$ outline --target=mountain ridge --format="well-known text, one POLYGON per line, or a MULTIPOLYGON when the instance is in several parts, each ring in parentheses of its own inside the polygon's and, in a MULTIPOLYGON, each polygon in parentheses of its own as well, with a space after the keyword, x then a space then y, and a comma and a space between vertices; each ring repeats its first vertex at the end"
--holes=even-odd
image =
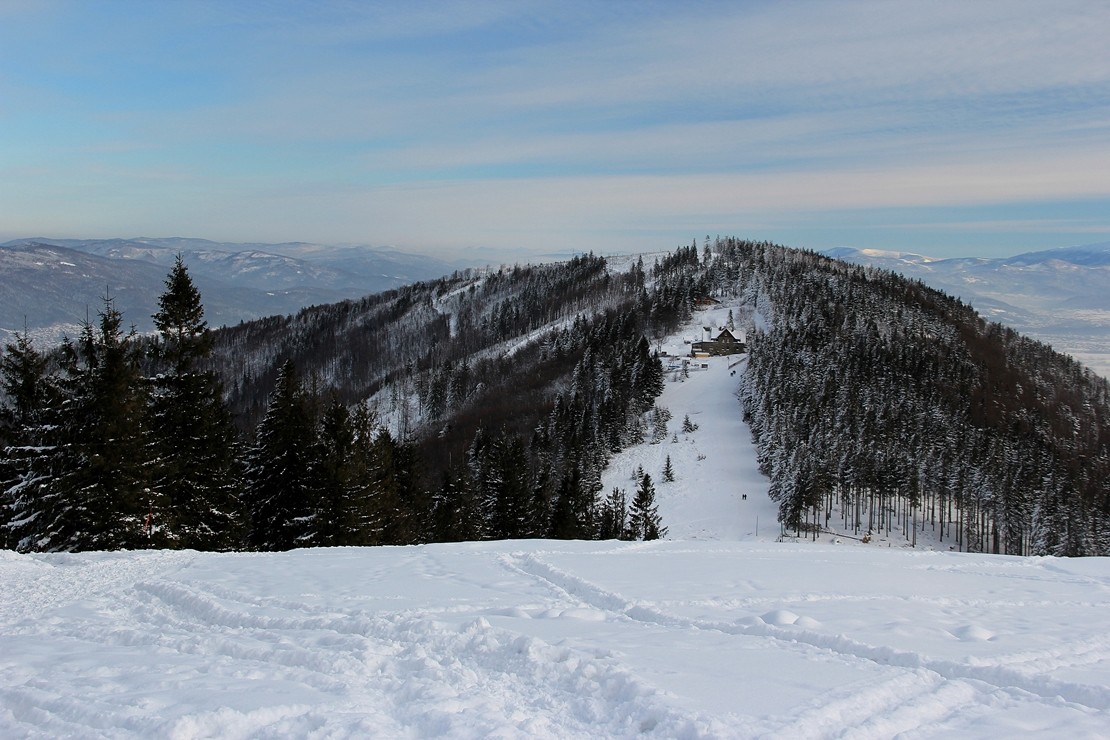
POLYGON ((908 252, 842 247, 821 251, 825 255, 852 263, 884 268, 930 285, 973 305, 986 317, 998 321, 1071 355, 1105 377, 1110 375, 1110 242, 1091 244, 1024 253, 1004 258, 959 257, 955 258, 935 258, 908 252))
POLYGON ((30 330, 43 341, 56 342, 64 332, 71 335, 87 314, 94 314, 107 293, 139 332, 149 332, 167 271, 180 253, 208 303, 208 316, 213 326, 229 325, 266 316, 292 314, 306 306, 325 304, 378 292, 420 280, 443 276, 458 267, 455 263, 384 247, 330 247, 302 242, 274 244, 237 244, 182 237, 137 239, 17 239, 0 245, 0 332, 30 330))
MULTIPOLYGON (((311 242, 222 242, 193 237, 143 237, 90 239, 19 238, 0 244, 0 335, 26 329, 46 344, 75 333, 87 315, 94 315, 106 291, 141 333, 153 330, 150 318, 167 269, 180 252, 207 301, 212 326, 228 325, 272 315, 291 315, 302 308, 367 295, 418 281, 438 278, 467 267, 479 267, 478 260, 449 261, 401 251, 389 246, 329 245, 311 242), (71 250, 64 256, 45 254, 36 266, 12 253, 61 248, 71 250), (108 261, 87 263, 74 252, 108 261), (85 269, 67 269, 67 262, 85 269)), ((908 251, 838 247, 820 252, 835 259, 883 267, 934 286, 974 305, 986 315, 1072 355, 1105 377, 1110 371, 1110 242, 1026 252, 1005 258, 960 257, 939 258, 908 251)), ((569 260, 573 251, 536 257, 540 262, 569 260)))
MULTIPOLYGON (((748 360, 738 379, 743 412, 784 536, 817 538, 835 515, 844 536, 917 538, 927 527, 960 550, 1014 554, 1092 555, 1109 553, 1110 385, 1078 362, 977 313, 971 306, 917 280, 788 247, 731 238, 610 269, 606 258, 588 255, 562 263, 471 271, 217 330, 195 366, 214 422, 246 443, 218 477, 226 486, 199 484, 195 491, 231 496, 211 544, 190 520, 189 495, 169 488, 189 465, 154 478, 173 459, 168 454, 142 465, 144 424, 175 454, 200 436, 174 435, 169 421, 195 418, 197 402, 180 413, 157 415, 173 390, 158 339, 120 336, 118 313, 105 308, 100 330, 58 354, 57 394, 27 395, 30 425, 14 428, 17 469, 10 540, 23 550, 153 546, 140 524, 155 507, 166 524, 159 542, 255 549, 533 537, 601 539, 640 532, 655 493, 647 470, 634 472, 635 500, 618 486, 607 492, 601 475, 613 454, 641 442, 678 444, 678 423, 655 403, 666 383, 710 366, 685 341, 663 361, 663 346, 681 327, 736 328, 748 360), (87 496, 82 475, 116 475, 97 486, 134 493, 66 509, 73 517, 60 519, 39 508, 87 496), (82 524, 83 511, 95 512, 106 541, 82 524), (102 418, 135 428, 132 434, 102 428, 102 418), (91 455, 105 463, 92 472, 79 462, 91 455), (101 362, 125 351, 133 363, 101 362)), ((7 372, 42 367, 14 348, 7 372)), ((675 449, 683 468, 700 461, 675 449)), ((698 423, 686 417, 680 430, 687 435, 698 423)), ((673 461, 667 459, 659 479, 669 480, 673 461)))

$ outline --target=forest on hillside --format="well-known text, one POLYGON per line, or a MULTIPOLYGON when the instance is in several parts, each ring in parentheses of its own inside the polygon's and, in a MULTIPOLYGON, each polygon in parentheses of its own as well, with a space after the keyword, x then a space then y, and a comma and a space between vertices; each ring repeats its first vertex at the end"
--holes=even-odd
POLYGON ((180 259, 167 278, 153 338, 129 333, 107 297, 96 322, 59 348, 38 348, 19 334, 0 358, 3 401, 0 423, 4 545, 22 551, 165 547, 271 550, 310 546, 392 544, 527 537, 651 539, 663 535, 650 476, 638 477, 633 491, 601 491, 601 473, 612 454, 657 433, 663 373, 652 343, 678 329, 707 296, 742 303, 758 320, 748 327, 749 358, 739 395, 786 535, 813 536, 833 519, 861 536, 900 528, 909 537, 927 526, 960 550, 1059 555, 1110 554, 1110 492, 1107 487, 1110 396, 1106 383, 1069 358, 978 316, 971 308, 916 281, 767 243, 706 237, 705 241, 617 271, 602 257, 584 255, 563 263, 468 271, 374 295, 213 331, 205 325, 202 299, 180 259))
POLYGON ((784 528, 811 534, 835 516, 858 534, 900 530, 910 539, 927 527, 960 550, 1014 554, 1092 555, 1110 553, 1110 385, 1077 362, 996 323, 983 321, 970 307, 923 284, 885 271, 838 262, 812 253, 729 241, 721 247, 715 266, 727 285, 739 280, 764 317, 766 329, 749 334, 750 356, 740 395, 784 528))

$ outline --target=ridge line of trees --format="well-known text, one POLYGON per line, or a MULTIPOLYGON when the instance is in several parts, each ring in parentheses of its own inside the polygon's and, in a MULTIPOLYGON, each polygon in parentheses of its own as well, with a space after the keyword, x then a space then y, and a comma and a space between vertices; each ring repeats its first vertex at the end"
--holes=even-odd
POLYGON ((1110 555, 1110 385, 1067 356, 980 317, 960 301, 901 276, 767 243, 709 238, 617 273, 592 254, 561 263, 464 274, 213 332, 205 324, 199 295, 179 259, 167 278, 152 340, 127 331, 107 295, 97 320, 54 351, 41 353, 20 333, 0 357, 1 530, 6 546, 24 551, 162 547, 223 550, 408 543, 517 537, 646 538, 663 535, 650 478, 638 478, 632 502, 622 489, 603 494, 600 476, 612 453, 659 434, 662 368, 650 345, 690 319, 695 301, 707 296, 739 301, 758 320, 746 325, 750 358, 738 392, 785 536, 814 537, 834 519, 862 537, 899 530, 911 541, 925 529, 955 549, 1016 554, 1110 555))
MULTIPOLYGON (((418 312, 437 328, 428 337, 472 347, 490 337, 501 342, 565 317, 565 326, 519 351, 517 359, 563 390, 552 395, 549 384, 517 390, 501 356, 453 366, 448 352, 432 340, 397 377, 402 406, 416 405, 425 426, 463 409, 451 439, 422 440, 414 431, 397 438, 366 403, 348 403, 350 388, 322 387, 316 374, 303 378, 292 355, 280 363, 262 415, 249 435, 236 431, 231 404, 248 383, 225 394, 214 352, 230 332, 209 332, 201 300, 179 256, 167 279, 154 320, 159 335, 150 341, 122 329, 123 318, 106 295, 97 325, 86 321, 76 342, 66 340, 56 352, 39 353, 26 334, 17 334, 0 359, 4 404, 0 409, 2 503, 0 524, 5 546, 22 551, 159 548, 280 550, 308 546, 404 544, 443 540, 524 537, 601 537, 600 472, 612 451, 633 437, 662 387, 662 368, 640 331, 641 322, 616 309, 594 318, 568 311, 621 291, 642 299, 642 271, 634 270, 626 281, 611 281, 603 260, 590 255, 553 269, 521 268, 488 276, 480 287, 493 300, 490 311, 454 313, 454 327, 432 301, 418 301, 419 292, 394 291, 384 306, 394 320, 418 312), (543 305, 541 286, 563 292, 546 313, 520 309, 543 305), (455 449, 460 464, 428 466, 437 449, 455 449), (525 284, 523 301, 514 297, 504 284, 515 280, 525 284), (491 415, 498 397, 518 403, 491 415)), ((648 507, 651 524, 603 534, 628 538, 661 535, 657 510, 648 507)), ((319 349, 321 335, 302 323, 308 347, 319 349)), ((436 286, 444 301, 461 277, 436 286)))

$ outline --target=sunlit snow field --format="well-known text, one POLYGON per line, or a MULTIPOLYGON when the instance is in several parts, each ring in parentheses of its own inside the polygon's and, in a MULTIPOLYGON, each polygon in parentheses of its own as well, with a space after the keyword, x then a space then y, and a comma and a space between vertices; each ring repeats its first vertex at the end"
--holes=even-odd
POLYGON ((1110 560, 1027 558, 960 554, 923 534, 914 550, 894 540, 865 544, 827 534, 815 542, 783 542, 733 393, 744 365, 717 357, 682 381, 671 373, 659 404, 671 410, 674 436, 621 453, 612 463, 604 483, 634 492, 637 466, 652 475, 668 539, 651 543, 525 541, 362 549, 322 549, 269 554, 162 552, 33 555, 0 553, 0 737, 466 737, 960 737, 1107 737, 1110 727, 1110 560), (676 474, 673 484, 660 480, 668 454, 676 474), (687 436, 678 431, 687 413, 699 428, 687 436))

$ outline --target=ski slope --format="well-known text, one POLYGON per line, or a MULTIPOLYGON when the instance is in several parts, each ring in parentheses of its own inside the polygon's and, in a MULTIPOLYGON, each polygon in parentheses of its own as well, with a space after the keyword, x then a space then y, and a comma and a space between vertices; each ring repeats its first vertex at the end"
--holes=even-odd
POLYGON ((618 487, 624 490, 630 503, 637 487, 636 472, 641 469, 650 475, 656 491, 656 500, 669 539, 696 540, 776 539, 780 533, 776 520, 777 506, 767 498, 767 480, 759 472, 748 426, 743 423, 740 406, 735 394, 744 363, 741 358, 716 357, 697 360, 686 378, 681 371, 669 371, 657 405, 672 412, 667 439, 657 444, 642 444, 617 454, 603 475, 603 495, 618 487), (669 456, 676 479, 672 482, 664 481, 663 470, 669 456), (689 435, 680 431, 686 416, 698 428, 689 435))
POLYGON ((364 738, 670 738, 1105 737, 1110 735, 1110 559, 1025 558, 960 554, 920 539, 916 550, 890 540, 865 545, 826 534, 817 542, 783 542, 733 393, 743 368, 736 358, 713 358, 687 378, 669 378, 659 404, 673 412, 668 439, 624 451, 614 459, 604 484, 633 491, 638 466, 653 476, 668 539, 651 543, 514 541, 389 548, 341 548, 258 554, 156 552, 30 555, 0 554, 0 738, 364 738), (699 428, 688 435, 678 431, 686 414, 699 428), (668 454, 677 479, 661 481, 668 454))

